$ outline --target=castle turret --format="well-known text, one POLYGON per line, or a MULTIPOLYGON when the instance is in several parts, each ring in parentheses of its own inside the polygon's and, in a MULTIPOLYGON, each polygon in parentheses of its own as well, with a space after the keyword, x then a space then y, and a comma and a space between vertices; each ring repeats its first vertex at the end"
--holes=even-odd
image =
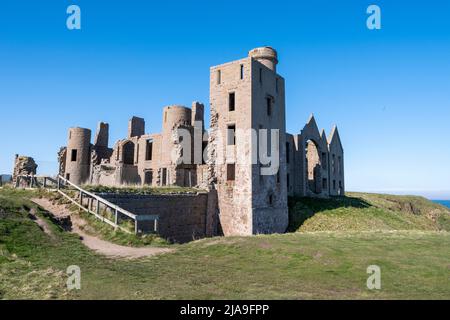
POLYGON ((251 57, 258 61, 273 71, 276 72, 276 66, 278 63, 277 51, 270 47, 260 47, 258 48, 252 49, 249 53, 249 57, 251 57))
POLYGON ((171 105, 173 106, 168 106, 163 109, 163 133, 171 132, 173 128, 182 125, 191 125, 192 110, 184 106, 178 105, 171 105))
POLYGON ((66 169, 65 173, 68 180, 78 185, 85 183, 89 180, 90 171, 91 143, 91 130, 82 128, 69 128, 69 137, 67 146, 66 169))

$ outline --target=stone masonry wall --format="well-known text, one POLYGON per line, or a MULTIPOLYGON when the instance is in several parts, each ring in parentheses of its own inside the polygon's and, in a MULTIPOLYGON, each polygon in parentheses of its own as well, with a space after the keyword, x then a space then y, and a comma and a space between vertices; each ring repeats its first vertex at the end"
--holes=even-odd
POLYGON ((212 232, 207 230, 208 193, 199 193, 197 194, 156 195, 100 194, 103 198, 137 215, 152 214, 159 215, 159 232, 162 237, 174 242, 182 243, 205 237, 212 232))

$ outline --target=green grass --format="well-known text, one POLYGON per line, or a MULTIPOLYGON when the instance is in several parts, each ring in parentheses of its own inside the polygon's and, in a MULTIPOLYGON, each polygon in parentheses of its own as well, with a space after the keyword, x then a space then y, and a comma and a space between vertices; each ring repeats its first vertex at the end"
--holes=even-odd
MULTIPOLYGON (((117 244, 127 246, 135 247, 154 246, 163 247, 169 244, 166 240, 161 238, 157 235, 153 234, 141 235, 134 235, 134 225, 131 221, 121 221, 120 225, 133 232, 133 233, 127 233, 119 229, 115 230, 109 225, 101 221, 92 215, 82 210, 77 206, 73 204, 61 195, 55 192, 41 191, 39 195, 48 199, 55 203, 67 206, 67 208, 71 211, 73 215, 78 215, 88 223, 81 229, 89 235, 97 236, 102 239, 117 244)), ((101 212, 101 215, 105 216, 112 221, 114 220, 112 216, 110 216, 108 212, 101 212)))
POLYGON ((386 230, 397 230, 450 231, 450 211, 446 208, 421 197, 411 196, 399 196, 359 193, 350 193, 345 197, 339 197, 328 199, 294 198, 289 200, 290 214, 290 222, 289 231, 309 232, 314 231, 363 231, 386 230))
POLYGON ((148 195, 173 194, 189 194, 201 192, 205 192, 204 190, 193 188, 172 186, 162 187, 156 187, 136 186, 118 187, 98 186, 94 186, 86 185, 82 187, 87 191, 98 193, 109 193, 126 194, 133 193, 131 194, 148 195))
MULTIPOLYGON (((76 236, 67 233, 52 225, 55 237, 51 238, 27 217, 25 206, 30 206, 28 192, 5 192, 0 190, 0 207, 7 211, 0 220, 0 298, 9 299, 246 299, 450 299, 450 283, 448 278, 450 271, 450 233, 443 231, 418 230, 400 231, 342 231, 298 232, 281 235, 205 239, 187 244, 174 246, 175 252, 137 260, 112 260, 96 254, 84 247, 76 236), (70 265, 78 265, 81 269, 81 290, 68 292, 65 288, 65 270, 70 265), (374 264, 381 267, 382 290, 371 291, 366 288, 367 267, 374 264)), ((417 226, 428 225, 421 221, 417 226)), ((367 198, 366 202, 378 201, 367 198)), ((369 210, 363 207, 357 210, 369 210)))

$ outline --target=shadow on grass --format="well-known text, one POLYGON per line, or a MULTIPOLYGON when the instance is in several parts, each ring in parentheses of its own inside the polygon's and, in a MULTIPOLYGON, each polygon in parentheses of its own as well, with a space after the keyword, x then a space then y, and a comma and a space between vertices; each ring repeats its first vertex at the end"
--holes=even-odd
POLYGON ((360 209, 372 207, 370 203, 360 198, 341 196, 339 197, 332 197, 327 199, 299 197, 289 197, 288 205, 289 207, 289 223, 288 232, 295 232, 304 224, 306 220, 314 216, 316 213, 328 210, 332 210, 340 208, 356 208, 360 209))

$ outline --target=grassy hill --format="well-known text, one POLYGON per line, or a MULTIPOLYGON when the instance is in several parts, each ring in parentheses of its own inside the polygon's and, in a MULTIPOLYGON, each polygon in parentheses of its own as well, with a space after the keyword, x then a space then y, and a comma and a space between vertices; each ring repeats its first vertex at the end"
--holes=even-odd
POLYGON ((360 193, 350 193, 345 197, 339 197, 328 199, 293 198, 289 200, 290 213, 290 222, 289 231, 311 232, 318 231, 362 231, 395 230, 450 231, 450 212, 447 208, 421 197, 413 196, 401 196, 360 193))
POLYGON ((288 234, 206 239, 183 245, 172 245, 173 253, 138 260, 110 259, 88 250, 75 235, 67 233, 53 223, 37 208, 37 215, 49 222, 54 237, 45 233, 28 216, 29 209, 35 206, 27 199, 36 195, 31 192, 0 188, 0 299, 237 299, 431 299, 450 299, 449 269, 450 232, 432 230, 445 229, 449 212, 417 197, 405 202, 403 197, 354 194, 349 198, 322 201, 316 200, 291 201, 294 221, 290 229, 297 231, 288 234), (82 290, 70 292, 66 290, 66 267, 77 264, 81 268, 82 290), (366 286, 367 267, 373 264, 380 266, 382 271, 382 290, 369 291, 366 286), (368 231, 372 225, 385 231, 368 231), (375 219, 377 223, 371 223, 365 214, 375 219), (306 232, 313 231, 339 230, 326 232, 306 232), (396 228, 409 231, 395 231, 396 228))

